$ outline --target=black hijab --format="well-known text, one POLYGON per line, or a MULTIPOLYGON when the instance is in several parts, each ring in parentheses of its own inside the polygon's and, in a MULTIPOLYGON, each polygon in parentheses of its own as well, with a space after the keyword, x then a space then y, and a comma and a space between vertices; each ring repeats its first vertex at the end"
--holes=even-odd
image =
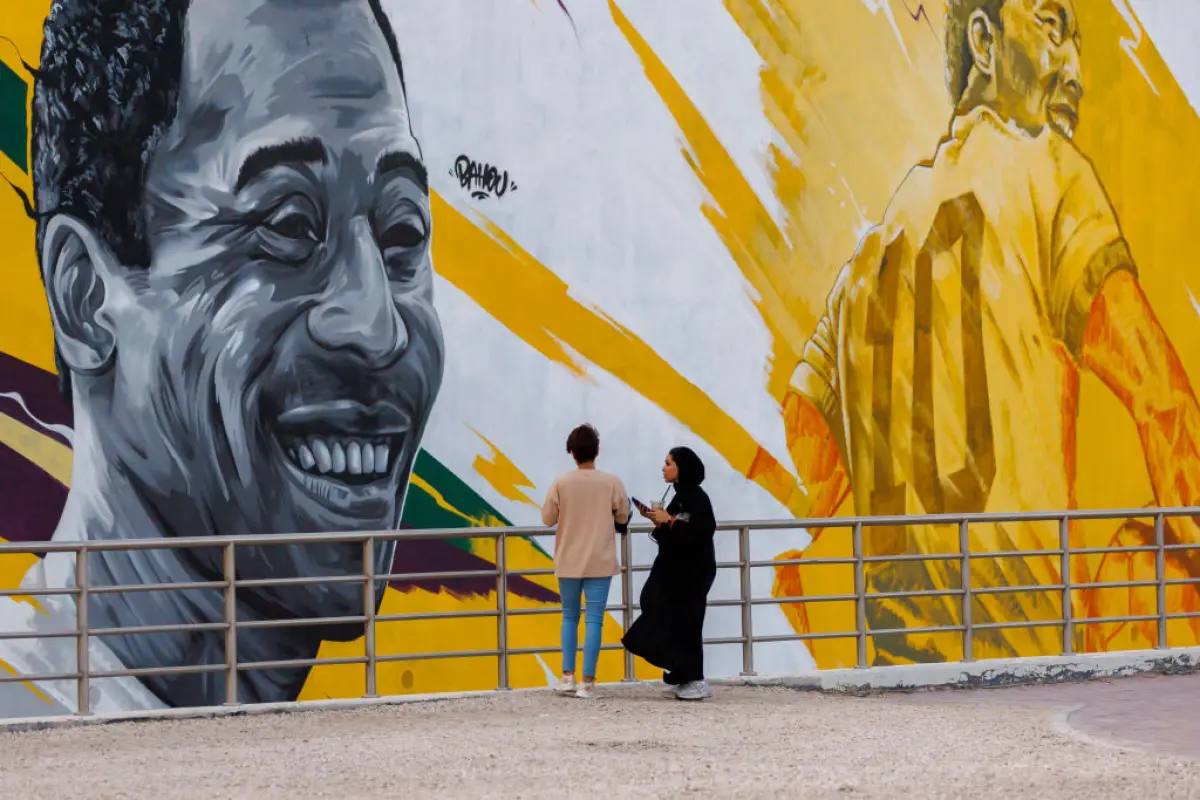
POLYGON ((667 509, 674 514, 686 514, 692 535, 711 536, 715 531, 716 522, 710 500, 701 486, 705 478, 705 467, 698 455, 688 447, 679 446, 668 451, 678 470, 674 485, 675 495, 667 509))

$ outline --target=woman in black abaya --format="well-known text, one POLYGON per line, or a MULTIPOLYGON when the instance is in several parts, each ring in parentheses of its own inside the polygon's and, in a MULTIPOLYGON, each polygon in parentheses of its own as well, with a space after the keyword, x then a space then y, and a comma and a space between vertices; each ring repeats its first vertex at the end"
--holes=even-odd
POLYGON ((665 670, 664 682, 673 687, 669 693, 680 700, 703 700, 713 695, 704 675, 703 660, 703 627, 708 595, 716 574, 714 538, 716 522, 709 498, 701 487, 705 474, 704 464, 693 451, 683 446, 670 450, 663 467, 663 479, 674 487, 674 495, 665 509, 638 509, 657 526, 651 536, 658 543, 659 551, 640 597, 641 614, 623 638, 623 645, 632 653, 665 670))

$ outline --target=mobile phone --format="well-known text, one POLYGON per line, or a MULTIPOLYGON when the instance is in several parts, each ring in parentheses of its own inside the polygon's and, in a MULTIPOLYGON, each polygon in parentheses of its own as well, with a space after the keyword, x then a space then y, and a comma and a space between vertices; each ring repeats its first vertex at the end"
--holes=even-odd
POLYGON ((648 506, 647 506, 635 497, 631 497, 631 501, 636 508, 640 511, 644 511, 648 510, 648 506))

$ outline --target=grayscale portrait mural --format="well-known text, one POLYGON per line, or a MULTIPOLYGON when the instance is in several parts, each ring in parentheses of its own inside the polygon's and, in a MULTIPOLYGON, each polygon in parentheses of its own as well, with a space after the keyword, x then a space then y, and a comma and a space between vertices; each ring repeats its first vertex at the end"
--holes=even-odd
MULTIPOLYGON (((32 103, 32 181, 39 261, 52 315, 60 383, 73 413, 74 478, 54 540, 94 540, 264 533, 394 529, 442 372, 444 346, 432 298, 428 185, 420 150, 409 123, 401 60, 390 25, 376 0, 293 3, 280 0, 56 0, 49 10, 32 103)), ((221 581, 221 550, 214 548, 92 552, 88 566, 92 586, 221 581)), ((222 621, 220 591, 92 594, 90 625, 105 629, 222 621)), ((93 637, 92 670, 224 663, 224 632, 93 637)), ((245 621, 363 615, 361 584, 344 583, 238 589, 238 616, 245 621)), ((237 548, 239 581, 361 574, 361 544, 237 548)), ((95 709, 220 704, 226 696, 223 673, 96 681, 95 709)), ((313 659, 322 640, 358 637, 362 624, 243 631, 237 639, 240 661, 313 659)), ((242 671, 238 694, 243 701, 295 700, 307 668, 242 671)), ((59 672, 74 671, 74 642, 60 639, 6 642, 5 662, 37 660, 59 672)), ((34 568, 46 587, 73 585, 72 556, 56 554, 34 568)), ((50 597, 54 613, 30 618, 43 628, 73 628, 72 598, 50 597)), ((73 684, 66 682, 44 688, 60 705, 73 706, 73 684)), ((395 545, 379 544, 374 561, 387 572, 395 545)))

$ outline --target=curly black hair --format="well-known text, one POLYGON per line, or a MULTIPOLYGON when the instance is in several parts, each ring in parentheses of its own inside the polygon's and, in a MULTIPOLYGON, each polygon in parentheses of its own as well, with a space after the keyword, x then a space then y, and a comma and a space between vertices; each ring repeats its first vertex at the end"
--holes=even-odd
MULTIPOLYGON (((131 267, 149 267, 150 255, 145 227, 144 192, 149 165, 158 145, 174 121, 182 78, 185 21, 192 0, 54 0, 44 25, 41 62, 36 71, 32 113, 31 166, 39 261, 47 219, 58 213, 68 213, 91 227, 122 263, 131 267)), ((386 40, 403 85, 403 75, 397 41, 379 0, 367 0, 386 40)), ((68 373, 58 358, 63 395, 70 401, 68 373)))

